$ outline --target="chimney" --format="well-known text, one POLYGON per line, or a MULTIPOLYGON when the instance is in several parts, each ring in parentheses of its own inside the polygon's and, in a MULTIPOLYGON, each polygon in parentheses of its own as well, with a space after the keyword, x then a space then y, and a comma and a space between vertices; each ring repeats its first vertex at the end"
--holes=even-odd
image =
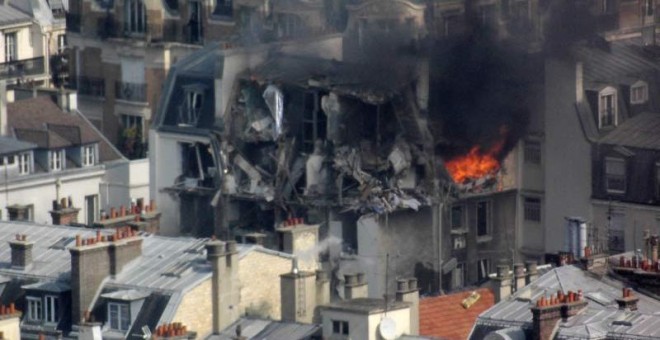
POLYGON ((102 282, 110 275, 117 275, 126 264, 141 255, 142 240, 131 228, 117 228, 114 235, 108 235, 109 242, 105 241, 106 237, 101 235, 101 231, 97 230, 96 236, 84 239, 79 235, 76 236, 76 243, 74 247, 69 248, 71 255, 72 319, 74 324, 80 324, 83 320, 84 312, 90 309, 92 303, 102 282))
POLYGON ((0 305, 0 339, 21 339, 20 326, 20 319, 22 315, 20 311, 16 310, 16 309, 13 303, 7 305, 0 305))
POLYGON ((27 235, 23 235, 17 234, 15 240, 8 241, 11 249, 11 265, 13 269, 24 270, 28 268, 32 265, 33 256, 32 255, 32 250, 34 243, 27 241, 27 235))
MULTIPOLYGON (((277 229, 279 236, 280 251, 295 255, 299 255, 305 253, 311 253, 313 249, 317 246, 319 237, 319 225, 310 225, 304 224, 302 218, 290 218, 282 223, 281 227, 277 229)), ((318 256, 310 254, 310 256, 299 257, 299 269, 303 271, 316 271, 318 262, 318 256)))
MULTIPOLYGON (((327 272, 320 270, 316 270, 316 306, 322 306, 330 303, 330 281, 327 272)), ((321 319, 320 310, 317 308, 315 308, 314 323, 319 324, 321 323, 321 319)))
POLYGON ((85 322, 79 325, 78 332, 78 340, 103 340, 101 329, 101 323, 85 322))
POLYGON ((397 280, 396 301, 411 303, 410 312, 410 335, 419 335, 419 290, 417 286, 417 278, 408 278, 406 279, 401 279, 397 280))
POLYGON ((531 260, 527 261, 526 261, 525 265, 526 275, 526 284, 529 284, 534 281, 538 278, 538 274, 537 261, 531 260))
POLYGON ((207 259, 211 264, 213 274, 212 281, 212 304, 213 334, 220 334, 221 331, 239 318, 239 299, 240 297, 238 275, 238 254, 235 241, 221 242, 223 241, 213 240, 206 243, 207 259))
POLYGON ((584 98, 584 90, 583 67, 583 63, 581 62, 577 62, 575 66, 575 73, 576 79, 575 77, 576 95, 576 102, 580 103, 583 102, 584 98))
POLYGON ((77 92, 70 90, 60 89, 57 93, 57 104, 62 111, 68 112, 72 112, 77 110, 77 92))
POLYGON ((622 288, 622 297, 615 299, 617 303, 620 310, 631 311, 637 311, 637 305, 639 298, 633 294, 632 289, 628 288, 622 288))
MULTIPOLYGON (((79 208, 74 208, 73 206, 65 204, 61 204, 55 200, 53 202, 53 210, 50 212, 54 225, 70 225, 78 222, 78 214, 80 210, 79 208)), ((64 199, 63 202, 67 202, 64 199)))
POLYGON ((559 290, 556 295, 553 295, 548 298, 544 296, 537 300, 535 306, 531 308, 533 316, 532 335, 532 340, 549 340, 553 339, 559 324, 558 322, 561 318, 565 321, 570 317, 576 315, 587 306, 587 302, 583 299, 581 291, 576 292, 570 291, 566 294, 559 290))
POLYGON ((526 280, 525 267, 523 263, 515 263, 514 266, 514 274, 516 292, 523 288, 526 284, 526 280))
POLYGON ((284 321, 304 323, 310 324, 314 321, 317 297, 317 293, 316 273, 298 270, 298 263, 296 258, 293 259, 291 272, 280 275, 281 293, 281 319, 284 321))
POLYGON ((496 277, 492 279, 493 281, 493 288, 495 295, 496 303, 505 299, 510 296, 511 292, 511 287, 512 283, 511 280, 511 276, 509 272, 509 266, 505 264, 497 265, 497 273, 496 277))
POLYGON ((368 294, 368 287, 367 283, 365 279, 365 274, 361 272, 354 274, 344 274, 345 281, 344 286, 344 299, 347 300, 362 298, 367 298, 368 294))

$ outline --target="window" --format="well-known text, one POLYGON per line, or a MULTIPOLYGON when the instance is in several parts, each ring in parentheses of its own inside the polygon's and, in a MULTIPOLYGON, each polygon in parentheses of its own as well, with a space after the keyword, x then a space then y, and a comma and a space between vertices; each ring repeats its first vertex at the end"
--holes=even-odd
POLYGON ((64 150, 54 150, 49 152, 49 166, 51 171, 59 171, 63 169, 64 150))
POLYGON ((451 228, 454 229, 459 229, 464 227, 464 213, 463 206, 459 205, 457 205, 452 207, 451 212, 451 228))
POLYGON ((16 31, 11 33, 6 33, 4 34, 5 38, 4 40, 5 44, 5 62, 8 62, 13 61, 18 59, 17 50, 17 35, 16 31))
POLYGON ((127 0, 125 4, 125 11, 126 15, 125 20, 125 28, 128 33, 146 33, 146 10, 142 0, 127 0))
POLYGON ((97 195, 92 195, 88 196, 85 196, 85 204, 86 222, 88 225, 92 225, 97 219, 98 203, 98 199, 97 195))
POLYGON ((599 128, 614 126, 618 125, 617 124, 616 95, 616 92, 613 88, 609 90, 605 90, 601 93, 599 101, 599 128))
POLYGON ((465 263, 459 263, 453 271, 453 287, 454 289, 463 287, 465 286, 466 278, 467 274, 466 265, 465 263))
POLYGON ((196 126, 200 116, 202 108, 203 95, 201 90, 197 91, 191 90, 187 90, 185 93, 185 101, 183 106, 181 107, 179 115, 179 124, 189 125, 196 126))
POLYGON ((540 142, 536 141, 525 141, 524 152, 524 159, 525 163, 532 164, 541 164, 541 146, 540 142))
POLYGON ((85 166, 91 166, 95 164, 96 153, 96 149, 95 145, 92 145, 88 146, 83 146, 82 149, 82 165, 85 166))
POLYGON ((641 81, 638 81, 638 82, 632 85, 631 88, 631 96, 630 100, 632 104, 642 104, 646 102, 648 98, 648 87, 646 83, 641 81))
POLYGON ((10 166, 15 164, 15 156, 13 155, 9 155, 11 156, 0 157, 0 166, 4 166, 5 165, 10 166))
POLYGON ((122 126, 126 129, 135 129, 142 137, 143 129, 143 118, 140 116, 136 116, 132 115, 122 114, 121 116, 122 126))
POLYGON ((654 0, 645 0, 644 2, 644 6, 643 10, 645 15, 648 16, 653 16, 654 14, 654 0))
POLYGON ((477 272, 478 281, 482 281, 488 279, 489 277, 488 275, 490 271, 490 260, 488 259, 482 259, 478 261, 478 267, 477 265, 478 274, 477 272))
POLYGON ((114 330, 125 331, 129 329, 130 324, 129 305, 124 303, 120 303, 108 302, 108 319, 109 327, 114 330))
POLYGON ((23 153, 18 156, 19 172, 19 174, 23 175, 25 174, 29 174, 31 170, 31 154, 29 153, 23 153))
POLYGON ((453 245, 453 249, 455 250, 460 249, 464 249, 466 246, 466 239, 465 234, 460 234, 462 235, 452 235, 453 245))
POLYGON ((196 1, 191 1, 189 4, 189 19, 188 23, 189 33, 189 39, 190 43, 202 43, 202 20, 201 13, 200 2, 196 1))
POLYGON ((347 321, 343 321, 333 320, 332 323, 333 330, 333 334, 345 335, 349 335, 349 324, 347 321))
POLYGON ((477 236, 485 236, 489 235, 490 231, 490 202, 483 201, 477 203, 477 214, 476 218, 477 226, 477 236))
POLYGON ((40 298, 27 296, 27 300, 28 308, 28 313, 27 317, 29 321, 41 321, 42 319, 42 302, 40 298))
POLYGON ((232 16, 233 12, 232 0, 215 0, 216 5, 215 6, 213 14, 215 15, 228 16, 232 16))
POLYGON ((66 36, 65 34, 61 34, 57 36, 57 50, 59 54, 65 53, 64 52, 67 46, 66 40, 66 36))
POLYGON ((45 303, 44 316, 45 322, 50 323, 55 323, 59 322, 59 299, 57 296, 47 295, 45 298, 45 303))
POLYGON ((659 162, 655 164, 655 180, 656 192, 656 196, 660 198, 660 162, 659 162))
POLYGON ((539 222, 541 221, 541 200, 538 198, 534 198, 528 197, 524 199, 524 218, 526 221, 539 222))
POLYGON ((605 158, 605 183, 607 192, 616 193, 624 193, 626 188, 626 165, 625 160, 617 158, 605 158))

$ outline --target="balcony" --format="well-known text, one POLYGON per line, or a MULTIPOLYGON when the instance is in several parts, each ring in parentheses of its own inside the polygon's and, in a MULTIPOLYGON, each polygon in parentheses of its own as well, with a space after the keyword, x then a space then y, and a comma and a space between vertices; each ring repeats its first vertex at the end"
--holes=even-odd
POLYGON ((119 99, 134 102, 146 102, 146 85, 147 84, 143 83, 116 82, 116 93, 115 95, 117 99, 119 99))
POLYGON ((28 76, 43 75, 45 74, 44 57, 37 57, 35 58, 11 61, 0 64, 0 79, 5 80, 13 78, 20 78, 28 76))
POLYGON ((79 94, 84 95, 99 97, 105 97, 105 80, 102 78, 88 77, 84 76, 80 76, 77 80, 77 89, 79 94))

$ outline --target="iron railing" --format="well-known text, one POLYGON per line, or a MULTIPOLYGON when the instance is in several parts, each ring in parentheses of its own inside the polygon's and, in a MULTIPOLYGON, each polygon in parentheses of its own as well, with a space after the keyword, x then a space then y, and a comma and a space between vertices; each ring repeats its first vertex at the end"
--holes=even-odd
POLYGON ((146 83, 116 82, 116 98, 119 99, 136 102, 146 102, 146 83))
POLYGON ((41 75, 45 74, 44 57, 37 57, 35 58, 11 61, 0 64, 0 79, 20 78, 26 76, 41 75))

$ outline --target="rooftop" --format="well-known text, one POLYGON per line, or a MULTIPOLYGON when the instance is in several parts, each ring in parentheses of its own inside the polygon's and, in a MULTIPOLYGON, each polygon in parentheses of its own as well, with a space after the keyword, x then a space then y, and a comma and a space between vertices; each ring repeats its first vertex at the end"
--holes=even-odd
POLYGON ((618 145, 636 148, 647 149, 660 150, 660 134, 657 133, 660 131, 660 113, 652 113, 646 112, 635 116, 625 121, 620 125, 600 139, 600 143, 607 144, 618 145))
POLYGON ((293 340, 302 339, 306 339, 315 334, 320 333, 321 326, 314 324, 304 324, 292 322, 285 322, 269 320, 245 318, 241 318, 222 331, 219 335, 211 335, 206 340, 232 340, 236 339, 236 327, 240 325, 241 329, 241 334, 247 340, 285 339, 293 340))
POLYGON ((31 17, 27 14, 17 9, 12 6, 5 4, 0 5, 0 26, 5 26, 17 24, 21 23, 25 23, 29 24, 31 21, 31 17))
POLYGON ((425 298, 420 301, 419 311, 420 323, 420 335, 438 337, 450 340, 462 340, 467 338, 479 314, 496 304, 493 292, 488 288, 481 288, 474 291, 467 291, 446 295, 425 298), (477 292, 480 296, 478 301, 468 308, 464 308, 462 304, 463 300, 470 296, 473 292, 477 292))
POLYGON ((384 299, 364 298, 356 298, 358 299, 344 300, 334 302, 324 306, 322 308, 339 310, 356 313, 369 314, 375 314, 385 312, 386 310, 397 310, 410 307, 410 304, 406 302, 394 301, 389 301, 386 308, 384 299))
POLYGON ((0 136, 0 155, 4 155, 13 154, 24 151, 32 149, 37 148, 36 144, 18 140, 15 138, 4 136, 0 136))

